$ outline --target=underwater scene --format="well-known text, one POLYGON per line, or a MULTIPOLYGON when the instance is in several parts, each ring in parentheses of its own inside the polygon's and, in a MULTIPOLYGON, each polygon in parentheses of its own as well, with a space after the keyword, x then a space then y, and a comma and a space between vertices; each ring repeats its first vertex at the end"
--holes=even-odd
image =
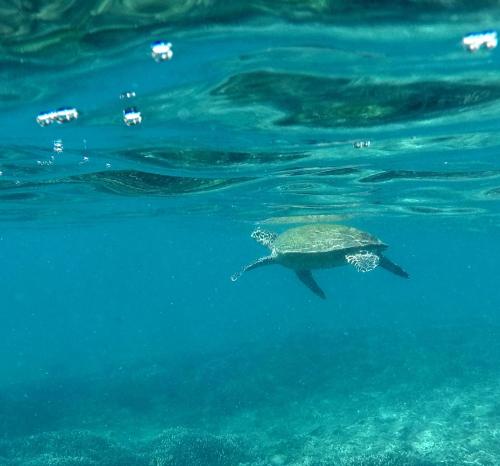
POLYGON ((496 28, 500 28, 499 0, 251 0, 247 1, 199 0, 0 0, 0 283, 0 466, 421 466, 500 465, 500 59, 496 28))

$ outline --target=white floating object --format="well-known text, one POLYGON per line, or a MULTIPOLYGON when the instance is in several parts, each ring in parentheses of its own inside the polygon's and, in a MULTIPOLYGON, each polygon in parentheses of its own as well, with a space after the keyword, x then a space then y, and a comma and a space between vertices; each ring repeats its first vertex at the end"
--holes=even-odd
POLYGON ((77 119, 79 115, 77 110, 74 108, 61 108, 56 111, 56 122, 60 124, 69 122, 70 121, 77 119))
POLYGON ((489 49, 493 49, 497 47, 498 43, 497 32, 493 30, 489 30, 491 31, 486 31, 474 33, 470 33, 463 37, 462 42, 467 51, 472 52, 476 52, 482 47, 489 49))
POLYGON ((41 126, 47 126, 55 122, 55 120, 56 112, 44 112, 39 114, 36 118, 37 123, 41 126))
POLYGON ((173 58, 172 44, 168 42, 169 43, 162 41, 158 41, 151 44, 151 54, 153 59, 157 62, 167 61, 173 58))
POLYGON ((140 110, 139 112, 136 107, 132 107, 125 109, 123 112, 123 119, 124 123, 128 126, 134 126, 139 124, 142 122, 142 118, 140 110))
POLYGON ((60 124, 69 122, 78 118, 79 114, 76 108, 61 108, 55 111, 45 112, 40 113, 36 118, 37 123, 41 126, 47 126, 56 122, 60 124))

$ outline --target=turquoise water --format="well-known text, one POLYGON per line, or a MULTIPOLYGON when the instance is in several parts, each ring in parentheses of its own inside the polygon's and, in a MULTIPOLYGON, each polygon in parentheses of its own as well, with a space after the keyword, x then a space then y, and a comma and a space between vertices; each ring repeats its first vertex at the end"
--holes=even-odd
POLYGON ((0 247, 2 295, 0 318, 0 466, 334 466, 500 465, 500 295, 498 288, 500 201, 498 50, 465 51, 460 42, 466 33, 497 28, 500 9, 497 1, 416 1, 412 2, 324 1, 180 2, 95 0, 86 2, 0 1, 0 147, 0 247), (313 271, 327 299, 318 298, 284 267, 274 265, 247 272, 235 283, 229 279, 245 265, 270 253, 249 236, 257 228, 280 234, 293 227, 317 223, 346 225, 366 231, 388 244, 387 256, 410 273, 407 281, 380 268, 365 274, 350 266, 313 271), (65 107, 78 109, 76 121, 39 127, 36 115, 65 107), (172 42, 173 59, 157 63, 151 56, 151 43, 160 40, 172 42), (122 111, 135 106, 143 117, 140 125, 125 126, 122 111))

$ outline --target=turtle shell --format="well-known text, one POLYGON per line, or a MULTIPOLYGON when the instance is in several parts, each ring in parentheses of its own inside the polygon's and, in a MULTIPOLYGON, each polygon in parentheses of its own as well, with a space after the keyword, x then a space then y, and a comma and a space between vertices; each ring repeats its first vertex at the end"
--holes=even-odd
POLYGON ((273 244, 273 248, 277 254, 292 254, 296 253, 307 254, 322 253, 354 248, 387 247, 384 243, 377 238, 367 233, 354 228, 341 225, 329 224, 311 224, 290 229, 278 236, 273 244))

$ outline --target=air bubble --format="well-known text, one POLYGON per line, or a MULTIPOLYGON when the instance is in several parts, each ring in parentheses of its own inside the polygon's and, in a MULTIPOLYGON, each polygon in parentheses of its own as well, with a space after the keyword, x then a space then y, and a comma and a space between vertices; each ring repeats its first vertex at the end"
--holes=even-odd
POLYGON ((462 44, 467 51, 471 52, 475 52, 483 47, 487 49, 493 49, 497 47, 498 41, 497 36, 497 32, 493 30, 489 30, 491 31, 486 31, 467 34, 462 40, 462 44))
POLYGON ((121 93, 119 97, 121 99, 130 99, 136 97, 136 93, 133 91, 126 91, 122 93, 121 93))
POLYGON ((140 111, 135 107, 131 107, 126 109, 123 111, 123 119, 124 123, 128 126, 134 126, 142 123, 142 116, 140 111))
POLYGON ((353 147, 357 149, 370 147, 371 143, 371 141, 367 140, 363 141, 357 141, 353 143, 353 147))
POLYGON ((54 152, 59 154, 62 153, 63 153, 63 144, 62 140, 58 139, 59 140, 54 140, 53 144, 53 148, 54 152))
POLYGON ((151 54, 153 59, 157 62, 167 61, 173 58, 173 51, 171 50, 172 44, 168 42, 169 43, 162 41, 158 41, 151 44, 151 54))

